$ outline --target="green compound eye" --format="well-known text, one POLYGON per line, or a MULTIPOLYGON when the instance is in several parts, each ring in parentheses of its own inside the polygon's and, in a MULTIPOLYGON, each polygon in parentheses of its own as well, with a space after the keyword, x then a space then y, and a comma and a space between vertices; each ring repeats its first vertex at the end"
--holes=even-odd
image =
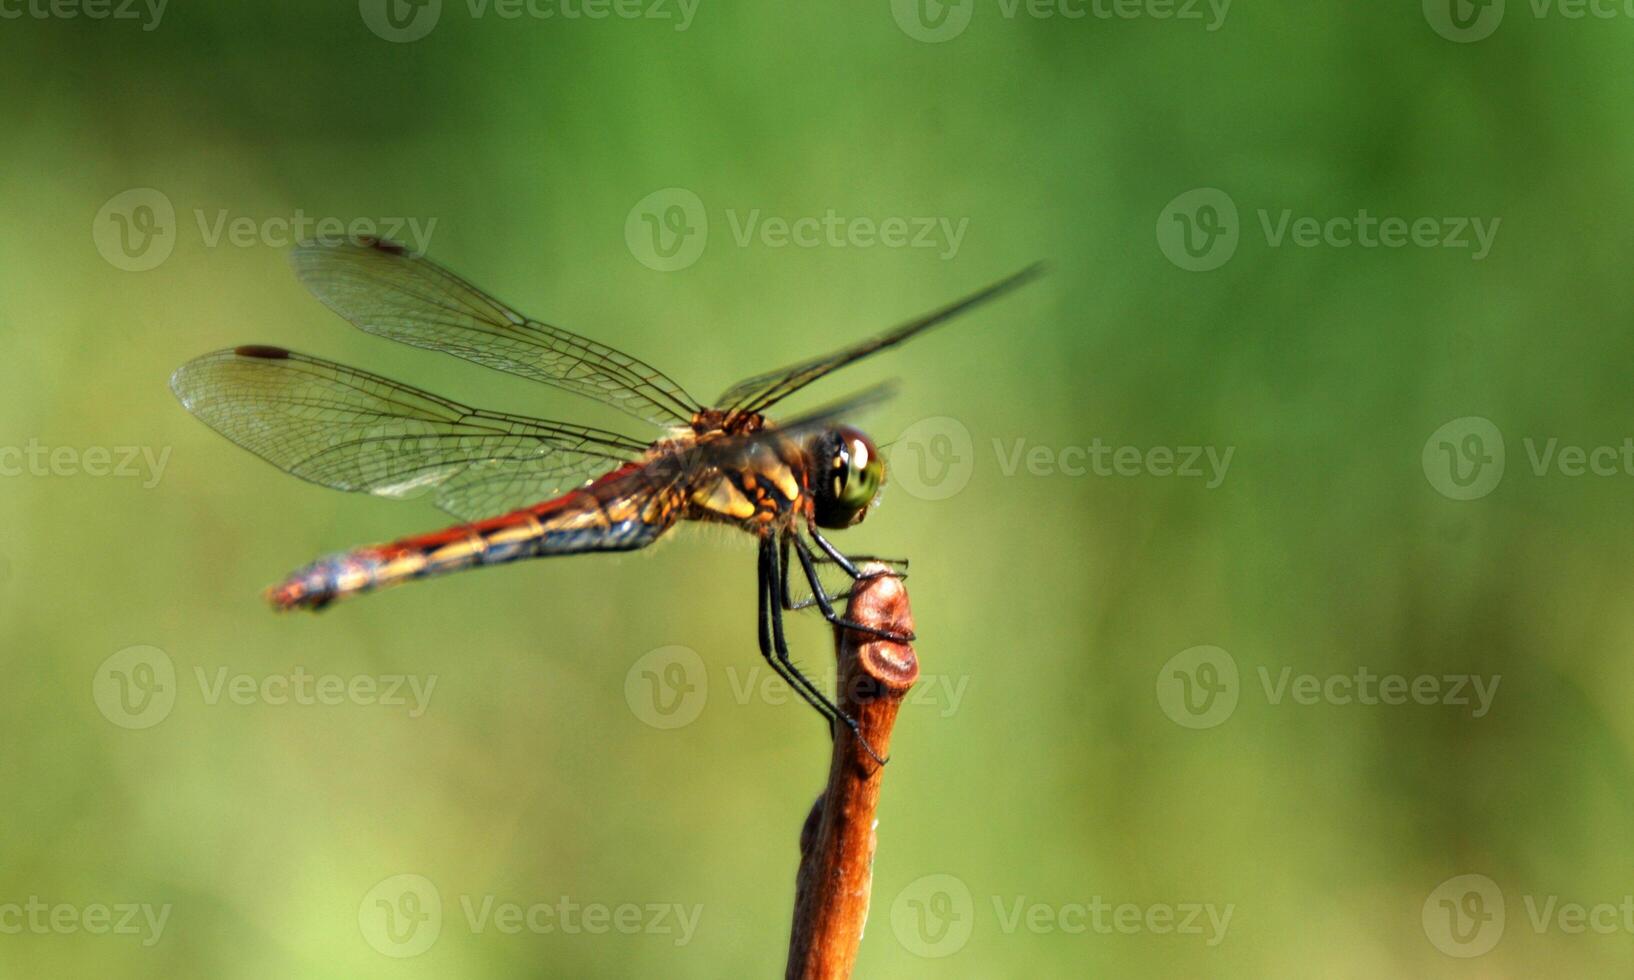
POLYGON ((821 469, 816 497, 816 518, 820 526, 832 529, 842 529, 860 523, 884 482, 885 464, 877 448, 862 432, 843 426, 830 430, 823 438, 819 461, 821 469))
POLYGON ((873 500, 882 485, 884 476, 884 464, 874 446, 858 433, 856 438, 847 439, 843 444, 842 455, 844 463, 837 471, 836 499, 846 508, 854 511, 866 508, 873 500))

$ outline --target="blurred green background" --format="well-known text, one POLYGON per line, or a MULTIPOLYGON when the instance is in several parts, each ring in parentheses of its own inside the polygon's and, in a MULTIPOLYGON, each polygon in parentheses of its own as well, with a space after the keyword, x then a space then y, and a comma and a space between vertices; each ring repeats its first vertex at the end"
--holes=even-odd
MULTIPOLYGON (((339 494, 284 476, 187 417, 165 388, 169 371, 197 353, 254 341, 322 354, 489 407, 650 432, 600 405, 353 331, 304 293, 287 268, 288 218, 415 220, 428 253, 527 312, 645 356, 705 399, 739 377, 852 341, 1043 258, 1053 275, 998 305, 801 393, 790 412, 895 376, 899 397, 859 421, 890 447, 895 472, 881 508, 838 540, 855 551, 909 555, 925 682, 898 722, 859 976, 1600 977, 1634 966, 1634 740, 1629 467, 1634 129, 1627 121, 1634 18, 1533 4, 1208 5, 873 1, 839 8, 731 3, 550 7, 321 3, 101 8, 0 2, 0 650, 0 974, 9 977, 764 977, 782 970, 800 825, 827 769, 821 725, 768 679, 755 650, 752 549, 727 533, 684 531, 649 554, 525 563, 408 587, 313 616, 273 617, 256 593, 313 556, 446 524, 431 506, 339 494), (1398 248, 1356 244, 1361 212, 1428 224, 1398 248), (1425 696, 1362 704, 1341 681, 1366 670, 1425 696), (837 238, 791 245, 763 223, 832 215, 837 238), (352 687, 333 704, 294 704, 281 686, 317 674, 352 687), (869 241, 888 218, 936 220, 925 247, 869 241), (1219 480, 1168 472, 1194 445, 1232 454, 1219 480), (1134 448, 1087 468, 1093 446, 1134 448)), ((808 668, 831 666, 826 626, 803 615, 791 635, 808 668)))

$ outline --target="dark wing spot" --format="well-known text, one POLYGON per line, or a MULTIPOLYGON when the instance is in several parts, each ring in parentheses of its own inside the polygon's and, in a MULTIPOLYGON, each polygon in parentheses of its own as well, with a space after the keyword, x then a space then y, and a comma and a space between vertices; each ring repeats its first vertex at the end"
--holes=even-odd
POLYGON ((235 354, 242 357, 275 360, 289 359, 291 352, 280 347, 261 345, 244 345, 234 349, 235 354))
POLYGON ((407 247, 395 242, 374 236, 360 236, 357 240, 359 245, 392 255, 407 255, 407 247))

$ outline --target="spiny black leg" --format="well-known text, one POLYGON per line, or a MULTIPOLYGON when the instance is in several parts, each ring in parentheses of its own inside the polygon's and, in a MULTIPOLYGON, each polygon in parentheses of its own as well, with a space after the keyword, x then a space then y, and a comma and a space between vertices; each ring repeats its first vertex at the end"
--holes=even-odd
POLYGON ((791 662, 783 633, 781 611, 778 594, 784 586, 779 586, 776 559, 772 551, 773 546, 770 537, 761 542, 759 561, 760 595, 760 637, 763 656, 774 669, 799 695, 828 721, 832 736, 834 721, 842 715, 837 707, 808 679, 791 662))
MULTIPOLYGON (((793 532, 786 532, 780 537, 779 548, 779 559, 781 582, 781 598, 782 606, 785 611, 800 611, 818 604, 817 598, 808 598, 797 601, 793 599, 789 589, 789 553, 790 549, 789 538, 793 532)), ((849 589, 828 597, 832 598, 848 599, 850 594, 849 589)))
POLYGON ((793 601, 789 589, 789 546, 788 533, 783 533, 779 539, 779 547, 780 587, 782 607, 786 610, 795 610, 803 608, 811 604, 811 600, 805 600, 798 604, 793 601))
POLYGON ((845 724, 874 761, 883 766, 885 762, 862 735, 856 719, 843 713, 811 680, 803 675, 791 660, 783 629, 779 593, 786 597, 786 581, 781 583, 764 581, 765 576, 776 577, 778 569, 778 556, 774 554, 771 540, 767 538, 762 540, 760 551, 761 556, 763 608, 769 612, 771 629, 772 645, 775 651, 778 671, 791 686, 829 722, 831 737, 835 735, 834 724, 837 720, 845 724))
POLYGON ((764 551, 762 546, 757 575, 757 611, 759 647, 764 659, 778 671, 773 654, 773 648, 769 624, 770 616, 768 596, 769 582, 765 566, 764 551))
POLYGON ((904 571, 908 565, 908 559, 881 559, 864 556, 848 557, 823 536, 813 521, 807 523, 807 530, 810 535, 827 556, 826 560, 811 556, 813 560, 835 563, 854 580, 884 574, 893 574, 900 578, 906 578, 905 572, 881 572, 864 575, 856 566, 856 561, 881 561, 887 564, 902 564, 904 571))
MULTIPOLYGON (((897 577, 906 579, 907 575, 906 570, 909 566, 909 558, 889 558, 880 556, 860 554, 846 556, 854 564, 877 562, 893 566, 900 566, 901 570, 896 572, 897 577)), ((819 564, 835 564, 834 560, 826 555, 814 556, 814 560, 819 564)))
MULTIPOLYGON (((814 557, 807 545, 792 531, 788 534, 813 592, 812 597, 825 618, 833 625, 900 642, 912 642, 916 637, 913 633, 904 634, 867 625, 844 618, 836 612, 818 574, 814 557)), ((858 573, 852 578, 869 577, 858 573)))
MULTIPOLYGON (((833 563, 837 565, 854 580, 864 577, 853 562, 842 553, 820 533, 814 522, 809 522, 807 528, 808 533, 833 563)), ((802 547, 801 552, 802 564, 809 566, 811 559, 809 555, 809 550, 802 547)))

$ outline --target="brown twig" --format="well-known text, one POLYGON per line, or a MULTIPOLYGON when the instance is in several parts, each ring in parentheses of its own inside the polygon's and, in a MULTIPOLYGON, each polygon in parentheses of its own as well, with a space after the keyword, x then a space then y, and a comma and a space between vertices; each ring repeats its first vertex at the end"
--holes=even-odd
MULTIPOLYGON (((840 980, 851 976, 868 911, 875 840, 875 815, 883 769, 846 725, 837 726, 828 785, 811 810, 800 835, 801 856, 786 976, 790 980, 840 980)), ((836 629, 838 706, 857 721, 860 734, 883 759, 887 754, 899 704, 919 675, 918 661, 910 645, 850 630, 836 629)), ((850 621, 901 634, 913 633, 907 591, 885 565, 869 564, 862 569, 870 577, 857 581, 845 613, 850 621)))

